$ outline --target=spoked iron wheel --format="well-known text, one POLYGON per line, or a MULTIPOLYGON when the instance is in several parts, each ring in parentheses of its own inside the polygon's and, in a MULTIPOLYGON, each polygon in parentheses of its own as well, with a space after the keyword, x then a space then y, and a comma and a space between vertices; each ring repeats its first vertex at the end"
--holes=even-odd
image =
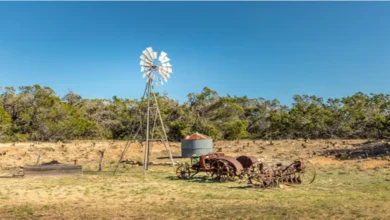
POLYGON ((211 163, 212 172, 211 170, 211 177, 215 179, 216 181, 223 182, 232 181, 234 180, 235 172, 233 167, 228 164, 228 162, 221 160, 217 160, 211 163))
POLYGON ((188 164, 184 163, 185 164, 181 164, 177 167, 176 172, 176 176, 180 179, 189 179, 191 176, 191 172, 189 167, 188 164))
POLYGON ((301 169, 296 178, 296 181, 299 183, 305 184, 309 184, 313 183, 316 177, 316 167, 313 163, 306 159, 300 159, 299 161, 301 164, 301 169))

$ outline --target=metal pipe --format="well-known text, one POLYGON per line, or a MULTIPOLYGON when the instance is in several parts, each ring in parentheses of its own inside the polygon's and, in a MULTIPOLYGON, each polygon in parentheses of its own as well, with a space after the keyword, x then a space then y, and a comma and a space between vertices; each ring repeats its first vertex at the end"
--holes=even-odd
POLYGON ((166 146, 164 141, 164 143, 165 147, 168 152, 170 160, 172 163, 174 169, 175 167, 171 151, 170 147, 166 133, 166 131, 164 125, 159 108, 156 96, 153 92, 154 99, 156 104, 158 114, 162 128, 166 142, 167 145, 166 146))
POLYGON ((146 171, 148 170, 149 156, 149 133, 150 109, 150 89, 152 82, 152 78, 150 78, 148 82, 148 89, 147 100, 148 104, 147 113, 147 120, 146 137, 146 141, 144 151, 144 175, 146 175, 146 171))

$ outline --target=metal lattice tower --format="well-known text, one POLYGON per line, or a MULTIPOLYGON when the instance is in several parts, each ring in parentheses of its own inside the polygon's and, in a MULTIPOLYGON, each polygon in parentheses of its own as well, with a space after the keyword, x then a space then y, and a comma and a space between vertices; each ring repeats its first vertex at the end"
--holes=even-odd
MULTIPOLYGON (((151 142, 161 141, 164 145, 173 167, 174 167, 174 163, 164 124, 159 107, 157 98, 154 92, 154 85, 162 84, 168 80, 173 70, 166 53, 162 51, 157 60, 157 52, 154 52, 152 48, 148 47, 142 54, 140 57, 141 72, 143 72, 143 78, 146 78, 146 87, 142 100, 143 102, 146 95, 147 110, 142 118, 141 116, 140 126, 133 136, 132 140, 135 140, 142 128, 143 120, 146 116, 146 123, 145 142, 144 151, 143 149, 144 156, 143 161, 144 175, 147 171, 150 163, 151 147, 151 142), (154 132, 160 127, 159 133, 160 139, 154 139, 154 132), (153 125, 151 130, 151 118, 153 121, 153 125)), ((122 160, 130 145, 131 139, 129 139, 121 155, 115 170, 114 175, 119 165, 122 160)))

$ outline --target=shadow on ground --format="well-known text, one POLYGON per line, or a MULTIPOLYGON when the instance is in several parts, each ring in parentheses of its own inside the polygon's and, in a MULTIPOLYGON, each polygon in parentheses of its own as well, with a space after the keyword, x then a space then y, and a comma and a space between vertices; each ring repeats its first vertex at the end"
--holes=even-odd
POLYGON ((346 160, 363 159, 370 158, 381 159, 384 157, 390 156, 390 144, 388 143, 383 143, 378 141, 372 142, 369 141, 359 145, 354 145, 355 149, 335 149, 324 151, 324 155, 327 156, 333 156, 337 159, 342 160, 346 160))
POLYGON ((275 188, 266 187, 268 188, 256 187, 255 187, 251 185, 244 185, 246 186, 242 185, 244 186, 231 186, 226 188, 233 189, 240 189, 244 190, 249 189, 264 190, 269 189, 273 189, 275 188))
POLYGON ((183 181, 198 183, 204 183, 209 184, 216 183, 220 183, 220 182, 208 176, 196 176, 186 179, 181 179, 176 176, 167 176, 169 177, 165 177, 169 180, 178 181, 176 180, 183 181))
MULTIPOLYGON (((165 157, 157 157, 157 159, 171 159, 167 156, 163 156, 165 157)), ((182 159, 182 156, 172 156, 173 159, 182 159)))

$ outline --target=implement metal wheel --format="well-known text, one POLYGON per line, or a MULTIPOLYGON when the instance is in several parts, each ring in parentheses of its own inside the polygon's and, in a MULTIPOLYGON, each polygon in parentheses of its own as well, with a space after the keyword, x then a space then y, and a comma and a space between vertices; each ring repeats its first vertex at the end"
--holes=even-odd
POLYGON ((189 165, 187 163, 183 163, 179 165, 176 170, 176 176, 180 179, 189 179, 191 177, 191 173, 189 165))
POLYGON ((305 184, 309 184, 313 183, 316 177, 316 167, 313 163, 306 159, 300 159, 299 161, 301 164, 301 168, 297 176, 297 182, 300 183, 305 184))
POLYGON ((211 163, 211 177, 215 179, 217 181, 222 182, 233 181, 235 176, 235 171, 233 167, 227 162, 223 160, 216 160, 211 163))

